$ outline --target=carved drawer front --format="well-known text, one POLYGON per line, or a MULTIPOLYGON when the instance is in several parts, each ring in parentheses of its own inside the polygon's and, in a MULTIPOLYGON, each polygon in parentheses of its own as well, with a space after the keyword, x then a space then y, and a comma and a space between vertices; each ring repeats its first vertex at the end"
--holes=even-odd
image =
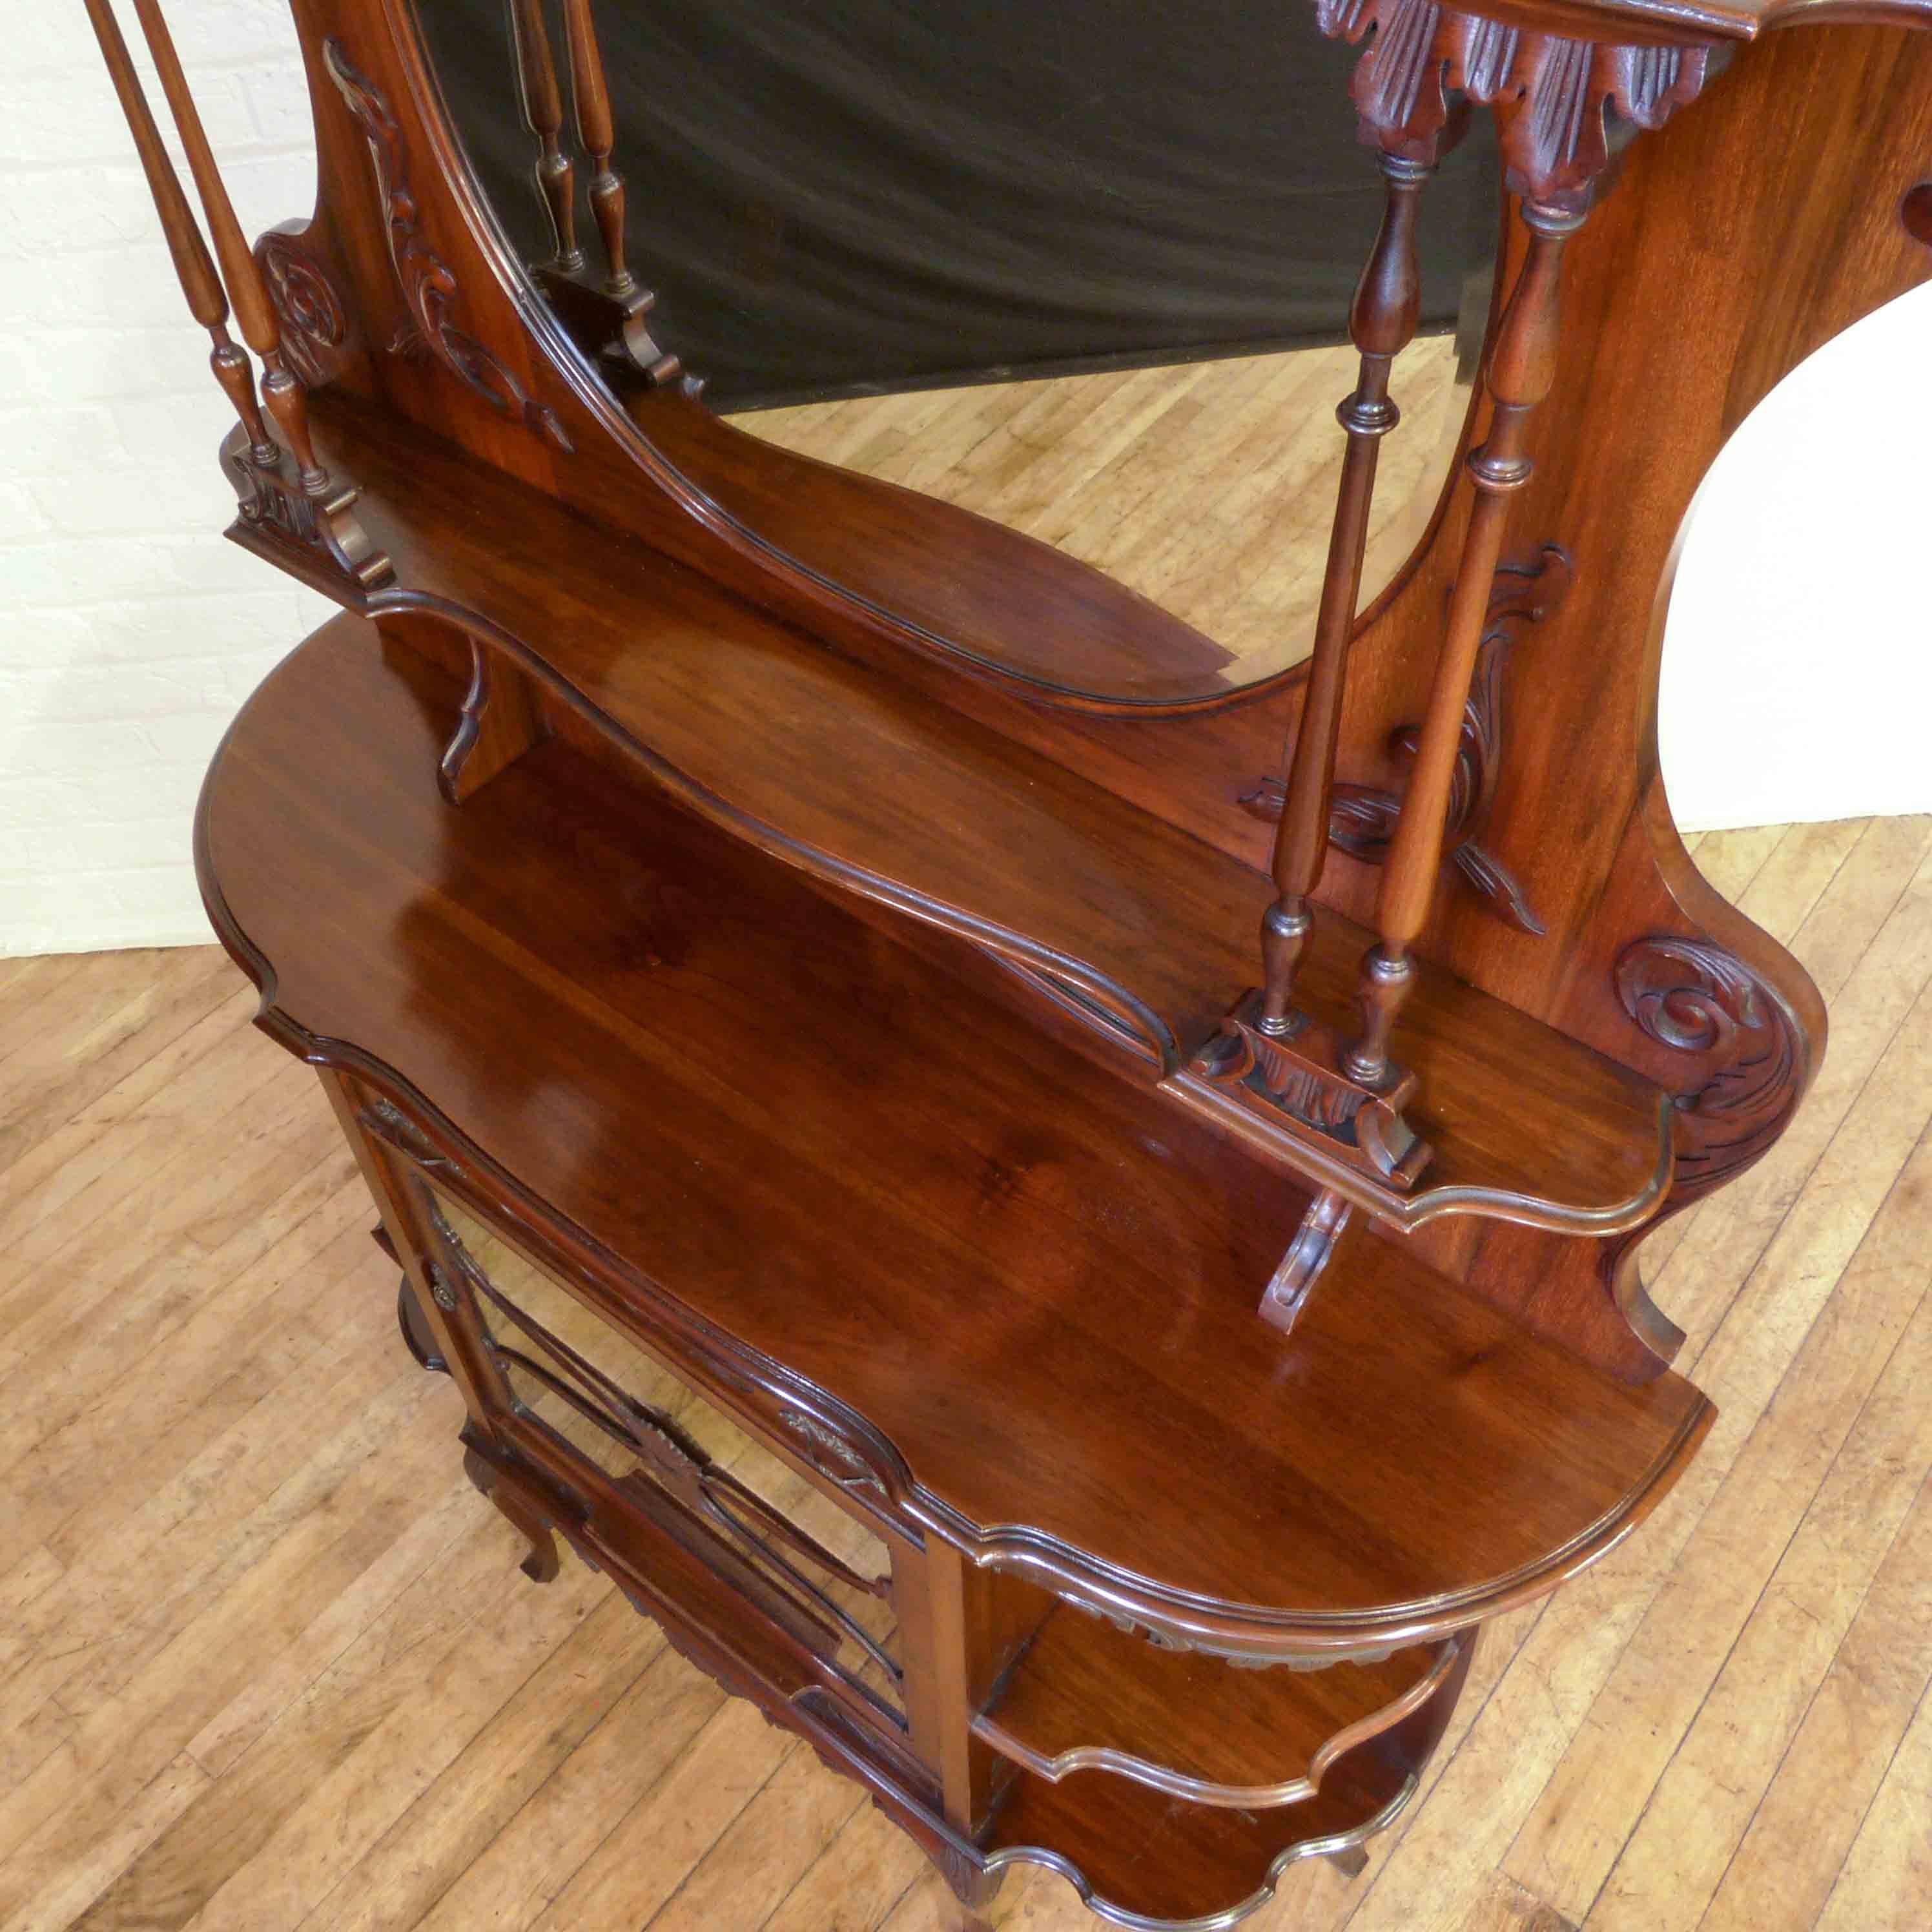
POLYGON ((512 1432, 518 1446, 584 1497, 594 1520, 601 1508, 646 1517, 737 1590, 752 1610, 810 1648, 860 1710, 902 1737, 906 1725, 889 1549, 865 1523, 792 1469, 623 1333, 578 1300, 462 1204, 427 1180, 421 1184, 436 1257, 438 1294, 469 1302, 512 1400, 512 1432))

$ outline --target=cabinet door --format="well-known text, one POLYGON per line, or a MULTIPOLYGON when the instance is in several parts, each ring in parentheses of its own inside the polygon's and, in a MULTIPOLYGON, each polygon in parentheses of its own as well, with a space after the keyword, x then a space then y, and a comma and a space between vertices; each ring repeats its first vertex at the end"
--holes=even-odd
POLYGON ((520 1452, 580 1498, 594 1533, 599 1523, 646 1521, 732 1588, 750 1609, 808 1650, 856 1712, 904 1736, 906 1723, 891 1550, 873 1526, 781 1458, 619 1326, 585 1304, 478 1212, 419 1171, 412 1172, 436 1287, 472 1320, 507 1400, 507 1413, 489 1417, 520 1452))

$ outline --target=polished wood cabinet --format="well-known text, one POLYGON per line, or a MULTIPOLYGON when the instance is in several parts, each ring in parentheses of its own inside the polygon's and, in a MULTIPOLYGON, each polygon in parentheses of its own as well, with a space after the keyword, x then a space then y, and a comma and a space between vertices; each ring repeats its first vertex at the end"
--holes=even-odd
POLYGON ((1915 7, 1727 7, 1569 0, 1454 13, 1411 0, 1324 0, 1280 32, 1360 44, 1352 100, 1383 212, 1346 317, 1352 387, 1334 419, 1278 426, 1327 450, 1308 637, 1263 664, 1040 536, 796 449, 709 405, 650 288, 650 200, 626 181, 608 49, 590 0, 509 9, 504 84, 554 250, 512 243, 460 124, 482 109, 408 0, 295 0, 317 124, 318 209, 248 244, 236 221, 154 0, 135 0, 203 212, 178 182, 108 0, 86 0, 236 424, 220 454, 238 494, 233 538, 342 606, 249 700, 212 767, 196 824, 198 867, 217 932, 262 993, 259 1024, 320 1070, 399 1271, 399 1343, 462 1392, 465 1466, 550 1577, 568 1550, 606 1572, 683 1653, 853 1778, 932 1856, 975 1918, 1016 1861, 1049 1864, 1124 1926, 1227 1927, 1318 1855, 1353 1866, 1426 1775, 1487 1619, 1558 1587, 1639 1527, 1694 1456, 1714 1412, 1670 1362, 1682 1338, 1644 1288, 1645 1237, 1762 1154, 1790 1121, 1823 1049, 1822 1007, 1798 966, 1698 878, 1672 829, 1654 758, 1660 591, 1692 492, 1725 434, 1797 358, 1932 266, 1932 55, 1915 7), (1376 484, 1418 327, 1430 178, 1480 116, 1492 115, 1501 238, 1472 338, 1461 431, 1413 549, 1378 584, 1376 484))

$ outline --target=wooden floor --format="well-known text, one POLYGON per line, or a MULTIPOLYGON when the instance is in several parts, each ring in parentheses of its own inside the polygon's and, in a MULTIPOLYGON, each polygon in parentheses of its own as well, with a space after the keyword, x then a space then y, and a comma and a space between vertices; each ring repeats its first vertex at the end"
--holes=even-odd
MULTIPOLYGON (((248 1026, 255 996, 214 950, 0 962, 0 1505, 10 1566, 0 1577, 0 1927, 501 1932, 922 1932, 952 1924, 948 1894, 854 1788, 683 1664, 602 1580, 573 1562, 547 1588, 518 1575, 519 1539, 461 1478, 454 1389, 410 1366, 393 1328, 394 1272, 368 1240, 371 1213, 310 1076, 248 1026)), ((1932 819, 1723 834, 1701 842, 1700 864, 1807 962, 1831 1001, 1834 1034, 1819 1085, 1771 1157, 1684 1223, 1655 1279, 1656 1298, 1690 1332, 1683 1364, 1721 1406, 1715 1432, 1679 1489, 1622 1550, 1556 1598, 1496 1624, 1424 1792, 1352 1882, 1326 1865, 1297 1868, 1254 1928, 1909 1928, 1932 1918, 1932 819)), ((1091 1924, 1060 1880, 1030 1871, 1010 1882, 994 1916, 1010 1932, 1068 1932, 1091 1924)))
MULTIPOLYGON (((878 396, 738 415, 735 425, 788 448, 944 499, 1060 548, 1162 605, 1234 655, 1222 679, 1240 684, 1300 662, 1310 650, 1345 440, 1334 412, 1357 381, 1359 358, 1346 344, 1191 364, 878 396)), ((1361 601, 1370 601, 1414 551, 1448 474, 1470 391, 1458 376, 1456 340, 1448 334, 1418 338, 1397 361, 1391 382, 1402 421, 1381 446, 1361 601)))

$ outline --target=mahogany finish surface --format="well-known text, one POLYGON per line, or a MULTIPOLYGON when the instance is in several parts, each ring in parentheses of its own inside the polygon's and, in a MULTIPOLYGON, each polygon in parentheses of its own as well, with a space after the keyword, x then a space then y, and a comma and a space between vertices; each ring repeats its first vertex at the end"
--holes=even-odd
POLYGON ((1252 1307, 1304 1204, 1235 1146, 1064 1048, 826 903, 762 856, 552 740, 458 808, 440 795, 434 754, 454 717, 458 688, 410 655, 384 665, 368 626, 339 618, 271 676, 218 758, 205 804, 205 875, 218 926, 268 988, 268 1022, 307 1052, 422 1096, 526 1204, 540 1202, 632 1292, 826 1392, 913 1513, 994 1561, 1039 1569, 1173 1626, 1216 1630, 1255 1648, 1334 1648, 1446 1630, 1587 1561, 1627 1529, 1688 1453, 1710 1412, 1680 1378, 1621 1384, 1540 1342, 1384 1240, 1354 1227, 1292 1336, 1256 1324, 1252 1307))

